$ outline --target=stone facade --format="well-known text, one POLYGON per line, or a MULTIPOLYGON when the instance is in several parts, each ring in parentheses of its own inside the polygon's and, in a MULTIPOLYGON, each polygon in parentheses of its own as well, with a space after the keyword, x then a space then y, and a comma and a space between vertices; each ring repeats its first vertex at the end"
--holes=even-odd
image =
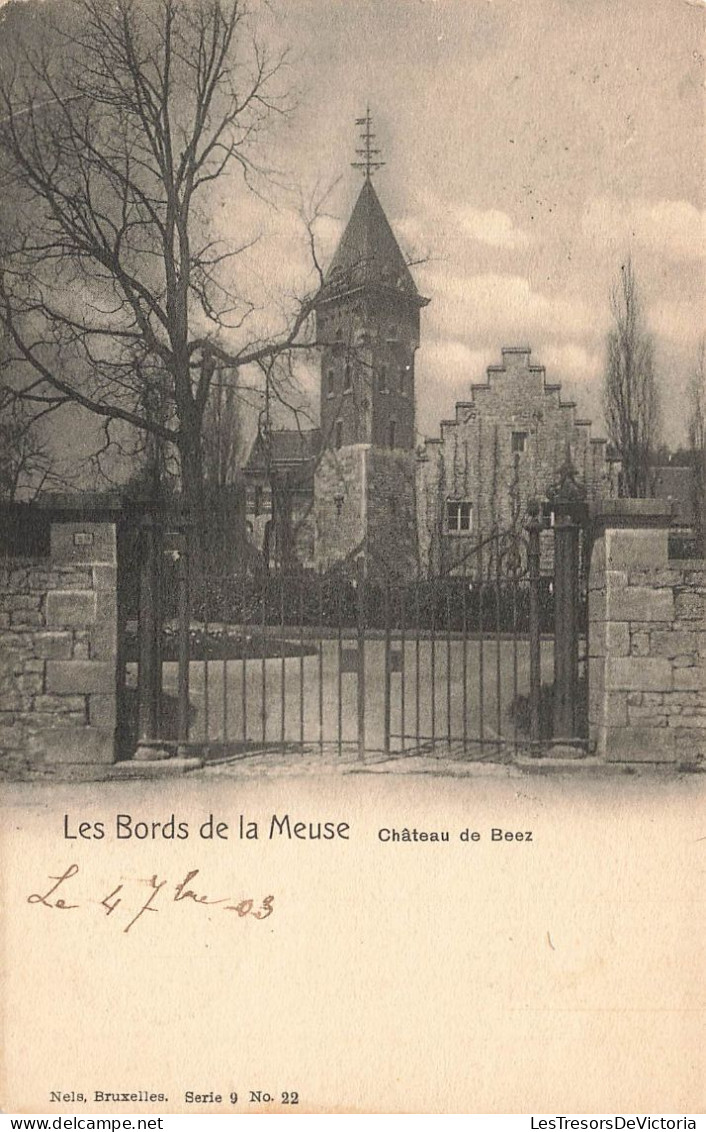
POLYGON ((340 450, 323 454, 315 475, 316 507, 316 542, 319 564, 323 570, 363 552, 371 574, 413 576, 416 570, 416 525, 414 521, 414 462, 406 451, 381 449, 369 444, 343 446, 340 450))
POLYGON ((668 561, 668 529, 671 509, 659 500, 620 500, 605 502, 598 513, 599 534, 592 555, 589 583, 589 727, 599 755, 610 761, 692 763, 706 758, 706 560, 668 561))
MULTIPOLYGON (((486 383, 472 385, 470 401, 457 403, 454 418, 441 422, 440 437, 428 440, 420 451, 417 469, 418 522, 422 568, 432 573, 446 572, 465 556, 469 546, 487 540, 494 532, 523 531, 529 500, 548 501, 564 467, 571 465, 587 504, 615 493, 615 474, 606 456, 606 441, 591 436, 591 422, 577 416, 575 402, 562 400, 560 384, 548 384, 544 367, 533 363, 529 347, 516 347, 502 350, 502 364, 488 367, 486 383)), ((545 554, 545 568, 550 569, 551 558, 545 554)))
POLYGON ((322 455, 315 474, 314 487, 316 502, 316 529, 317 563, 324 570, 356 553, 363 544, 366 526, 365 506, 367 498, 366 481, 369 445, 351 445, 334 452, 325 451, 322 455))
POLYGON ((0 559, 0 770, 13 774, 37 773, 51 775, 59 766, 113 763, 115 756, 117 629, 117 579, 115 526, 109 523, 52 523, 50 557, 45 559, 0 559))

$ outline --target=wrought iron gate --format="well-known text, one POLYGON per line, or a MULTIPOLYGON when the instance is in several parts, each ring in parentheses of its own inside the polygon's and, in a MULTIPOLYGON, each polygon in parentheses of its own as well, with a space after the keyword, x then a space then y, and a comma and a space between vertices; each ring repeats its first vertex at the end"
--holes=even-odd
POLYGON ((268 571, 255 555, 241 554, 230 570, 228 556, 189 562, 187 529, 175 521, 143 521, 137 731, 142 742, 169 738, 207 750, 211 758, 266 749, 333 748, 341 756, 451 751, 460 756, 504 758, 552 738, 572 741, 582 737, 585 676, 580 676, 579 643, 585 628, 585 546, 580 526, 570 515, 557 511, 554 527, 554 576, 540 573, 540 536, 543 526, 536 508, 525 531, 497 533, 470 547, 444 576, 400 578, 391 564, 365 551, 324 573, 298 566, 268 571), (176 705, 169 728, 165 727, 164 703, 176 705))

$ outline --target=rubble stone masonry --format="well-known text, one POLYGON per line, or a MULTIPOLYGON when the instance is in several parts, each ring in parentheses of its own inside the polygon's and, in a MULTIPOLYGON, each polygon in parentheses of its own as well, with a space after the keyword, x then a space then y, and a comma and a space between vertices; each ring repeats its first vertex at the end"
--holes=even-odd
POLYGON ((662 500, 606 500, 599 515, 599 534, 592 555, 589 585, 589 726, 598 754, 610 761, 697 763, 706 758, 706 560, 669 561, 667 551, 669 508, 662 500))
POLYGON ((113 763, 115 755, 117 620, 117 579, 115 526, 109 523, 69 522, 52 524, 50 558, 38 559, 0 559, 0 771, 16 777, 27 773, 52 775, 58 766, 113 763))

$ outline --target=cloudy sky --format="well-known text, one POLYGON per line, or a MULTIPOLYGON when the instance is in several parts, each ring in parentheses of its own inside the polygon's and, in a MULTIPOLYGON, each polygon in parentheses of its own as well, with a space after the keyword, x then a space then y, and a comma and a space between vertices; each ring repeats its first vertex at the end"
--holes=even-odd
MULTIPOLYGON (((414 269, 418 286, 432 301, 424 311, 417 374, 419 432, 431 436, 472 382, 483 380, 485 366, 499 360, 502 345, 529 344, 535 357, 601 431, 601 385, 611 283, 628 254, 632 256, 650 328, 655 337, 667 440, 676 445, 684 440, 685 388, 694 368, 704 321, 704 162, 705 4, 700 0, 269 0, 261 9, 260 34, 275 47, 291 48, 281 81, 296 97, 296 109, 275 128, 263 159, 280 171, 281 182, 307 194, 316 186, 335 185, 318 232, 324 262, 331 255, 362 182, 350 165, 356 143, 355 119, 370 105, 386 165, 376 176, 376 188, 404 249, 426 261, 414 269)), ((223 179, 214 189, 212 208, 220 230, 235 241, 264 230, 249 267, 263 294, 282 297, 312 284, 302 230, 281 193, 277 212, 252 199, 245 203, 234 185, 223 179)))
MULTIPOLYGON (((278 10, 278 34, 292 46, 291 71, 300 89, 299 108, 278 141, 302 183, 342 178, 332 198, 332 213, 345 219, 359 190, 359 175, 348 167, 355 141, 354 121, 369 100, 387 166, 376 175, 376 188, 404 247, 430 258, 415 270, 420 289, 433 300, 423 314, 422 344, 418 357, 419 429, 430 434, 507 344, 529 343, 537 359, 599 425, 605 336, 610 320, 608 300, 611 280, 628 254, 632 254, 658 356, 668 437, 674 444, 682 438, 685 388, 704 326, 704 88, 706 76, 703 3, 694 0, 293 0, 278 10)), ((339 230, 334 222, 321 233, 328 251, 339 230)))

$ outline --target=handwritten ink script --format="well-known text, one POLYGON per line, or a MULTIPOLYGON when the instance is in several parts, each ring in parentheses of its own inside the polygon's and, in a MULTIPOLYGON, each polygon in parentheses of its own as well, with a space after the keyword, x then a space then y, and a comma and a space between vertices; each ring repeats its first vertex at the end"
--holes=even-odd
POLYGON ((159 879, 156 873, 147 878, 123 879, 101 898, 99 894, 79 903, 75 882, 80 873, 79 865, 73 863, 62 873, 49 876, 49 886, 27 896, 27 903, 62 912, 76 910, 87 904, 95 904, 109 916, 116 912, 124 924, 122 931, 127 934, 144 913, 162 911, 167 906, 184 902, 201 907, 219 906, 224 912, 235 913, 238 918, 252 917, 257 920, 266 920, 274 911, 274 895, 268 895, 259 901, 250 897, 237 900, 230 896, 213 897, 201 891, 200 881, 194 888, 189 887, 199 875, 200 869, 189 870, 179 883, 172 885, 167 878, 159 879), (122 912, 117 912, 122 904, 122 912))

